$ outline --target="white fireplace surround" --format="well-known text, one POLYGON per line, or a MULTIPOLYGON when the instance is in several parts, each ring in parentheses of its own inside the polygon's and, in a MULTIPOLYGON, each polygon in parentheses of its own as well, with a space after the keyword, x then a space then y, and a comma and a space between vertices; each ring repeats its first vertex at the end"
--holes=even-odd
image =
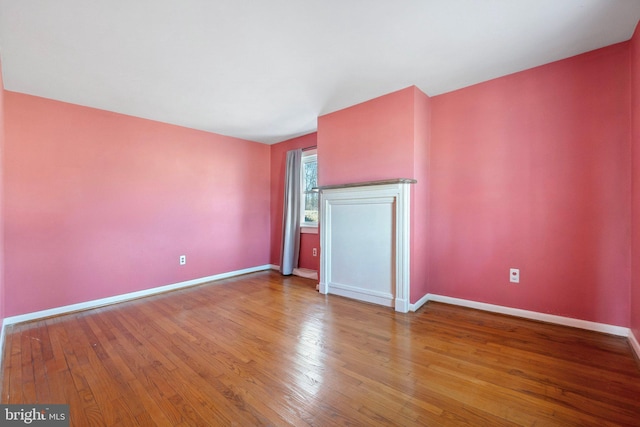
POLYGON ((388 180, 321 187, 320 240, 321 251, 319 291, 324 294, 334 294, 391 307, 397 311, 405 313, 409 311, 410 271, 410 185, 417 181, 409 179, 388 180))

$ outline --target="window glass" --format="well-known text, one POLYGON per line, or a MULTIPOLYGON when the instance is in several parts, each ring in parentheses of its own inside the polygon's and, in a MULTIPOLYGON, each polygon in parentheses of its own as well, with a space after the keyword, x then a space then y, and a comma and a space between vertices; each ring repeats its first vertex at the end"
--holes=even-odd
POLYGON ((301 172, 302 176, 302 212, 301 210, 302 225, 313 226, 317 226, 319 213, 319 195, 317 191, 311 190, 317 186, 317 155, 314 149, 311 151, 303 152, 301 172))

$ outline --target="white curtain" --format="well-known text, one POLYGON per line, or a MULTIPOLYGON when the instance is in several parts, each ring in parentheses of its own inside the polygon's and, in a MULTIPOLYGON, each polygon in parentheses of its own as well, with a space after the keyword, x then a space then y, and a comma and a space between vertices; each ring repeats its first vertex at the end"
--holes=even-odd
POLYGON ((283 220, 283 234, 282 239, 281 262, 280 272, 284 275, 291 275, 293 271, 298 265, 300 241, 300 227, 301 217, 300 213, 301 205, 301 169, 302 149, 287 151, 285 178, 283 220))

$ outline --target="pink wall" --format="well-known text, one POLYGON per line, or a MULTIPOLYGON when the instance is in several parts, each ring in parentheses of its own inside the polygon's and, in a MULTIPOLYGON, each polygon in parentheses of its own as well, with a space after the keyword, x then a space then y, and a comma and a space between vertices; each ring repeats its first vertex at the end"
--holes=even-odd
POLYGON ((268 264, 270 232, 269 146, 208 133, 15 93, 5 92, 5 175, 6 315, 11 316, 106 297, 236 270, 268 264), (187 264, 179 267, 178 256, 187 255, 187 264))
POLYGON ((632 196, 632 270, 630 324, 633 332, 636 338, 640 340, 640 25, 638 25, 630 45, 632 66, 631 70, 632 76, 632 125, 633 165, 632 196))
POLYGON ((319 161, 319 185, 329 185, 397 178, 413 178, 414 110, 415 87, 410 87, 318 118, 318 153, 319 161))
MULTIPOLYGON (((274 265, 280 265, 280 257, 282 237, 282 224, 284 189, 284 182, 286 159, 286 151, 302 148, 312 147, 317 145, 317 133, 312 133, 307 135, 288 140, 277 144, 271 145, 271 236, 270 263, 274 265)), ((319 271, 319 234, 301 234, 301 243, 299 267, 319 271), (315 258, 312 253, 313 248, 318 248, 318 254, 315 258)), ((320 165, 321 163, 320 156, 318 156, 320 165)))
POLYGON ((414 86, 414 149, 413 153, 414 171, 413 177, 418 181, 412 187, 411 216, 411 275, 410 302, 414 303, 428 293, 428 282, 430 258, 430 235, 429 231, 430 203, 430 167, 431 119, 431 99, 414 86))
POLYGON ((320 262, 320 249, 319 234, 305 233, 307 234, 301 234, 300 253, 299 260, 299 267, 313 270, 319 272, 320 262), (313 249, 317 248, 316 256, 313 256, 313 249))
POLYGON ((431 259, 430 292, 449 296, 623 326, 629 323, 631 163, 630 159, 629 110, 630 101, 629 44, 623 43, 432 98, 432 140, 431 259), (508 284, 510 267, 521 269, 521 284, 508 284))

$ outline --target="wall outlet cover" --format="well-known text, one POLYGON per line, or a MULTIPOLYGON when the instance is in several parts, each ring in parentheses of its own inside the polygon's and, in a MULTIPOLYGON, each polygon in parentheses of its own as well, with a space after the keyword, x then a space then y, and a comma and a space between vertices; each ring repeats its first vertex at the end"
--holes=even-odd
POLYGON ((510 271, 510 282, 513 283, 519 283, 520 273, 519 269, 513 268, 511 268, 510 271))

